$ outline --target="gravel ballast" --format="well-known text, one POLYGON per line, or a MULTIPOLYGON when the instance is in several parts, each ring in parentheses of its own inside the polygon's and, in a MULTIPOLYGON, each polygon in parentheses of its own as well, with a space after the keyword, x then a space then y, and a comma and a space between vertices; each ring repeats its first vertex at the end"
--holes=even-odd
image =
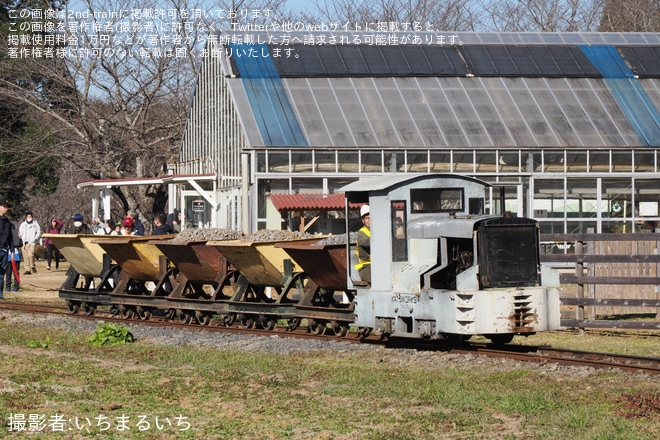
MULTIPOLYGON (((340 354, 362 353, 375 355, 379 363, 388 363, 391 367, 433 369, 450 367, 459 368, 479 368, 491 372, 505 372, 522 369, 533 370, 543 374, 562 376, 569 374, 573 376, 584 376, 594 374, 597 370, 592 368, 561 366, 551 363, 534 363, 467 354, 461 354, 439 351, 427 351, 412 349, 388 348, 371 344, 353 344, 334 340, 322 341, 291 338, 284 336, 265 336, 243 335, 234 333, 212 332, 171 327, 155 327, 127 322, 126 325, 134 335, 138 343, 142 342, 166 346, 186 346, 224 350, 236 350, 248 353, 268 353, 280 355, 294 355, 309 352, 332 352, 340 354)), ((99 323, 66 316, 21 314, 0 312, 0 319, 6 319, 8 323, 23 326, 43 326, 63 330, 80 332, 91 336, 96 330, 99 323)))

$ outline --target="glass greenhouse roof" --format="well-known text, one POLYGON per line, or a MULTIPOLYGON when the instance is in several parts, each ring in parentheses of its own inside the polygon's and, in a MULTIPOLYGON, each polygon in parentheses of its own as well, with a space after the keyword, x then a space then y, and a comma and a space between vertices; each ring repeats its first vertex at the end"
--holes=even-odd
MULTIPOLYGON (((318 34, 246 33, 221 33, 220 41, 225 43, 226 76, 251 147, 306 146, 343 148, 347 147, 412 148, 460 147, 477 148, 577 147, 600 148, 660 146, 660 34, 540 33, 452 33, 461 44, 372 44, 364 42, 367 34, 337 33, 339 37, 346 37, 347 44, 315 44, 318 34), (278 43, 286 37, 287 45, 278 43)), ((413 34, 422 41, 428 40, 429 33, 413 34)))

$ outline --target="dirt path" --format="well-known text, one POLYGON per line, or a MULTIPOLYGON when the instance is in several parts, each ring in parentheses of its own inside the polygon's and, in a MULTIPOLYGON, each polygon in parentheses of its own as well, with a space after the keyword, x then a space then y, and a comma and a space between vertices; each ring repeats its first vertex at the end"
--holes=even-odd
POLYGON ((46 300, 44 299, 54 300, 58 299, 58 290, 66 278, 66 274, 69 267, 68 262, 61 262, 57 272, 53 267, 51 271, 46 270, 47 265, 45 260, 39 260, 36 262, 37 274, 24 275, 25 267, 21 267, 20 276, 21 282, 19 292, 3 292, 4 298, 8 300, 46 300))

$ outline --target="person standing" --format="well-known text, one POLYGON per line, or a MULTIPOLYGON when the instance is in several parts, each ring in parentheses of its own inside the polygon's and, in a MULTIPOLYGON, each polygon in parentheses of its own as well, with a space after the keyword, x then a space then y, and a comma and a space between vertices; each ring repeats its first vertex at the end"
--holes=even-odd
POLYGON ((358 258, 358 262, 355 266, 355 268, 358 272, 362 281, 371 283, 371 272, 370 249, 370 210, 368 205, 363 205, 360 210, 361 218, 364 226, 357 232, 357 245, 356 250, 358 258))
MULTIPOLYGON (((54 255, 55 259, 55 270, 59 269, 60 254, 57 248, 50 238, 45 238, 44 243, 47 262, 47 270, 51 270, 51 263, 54 255)), ((45 234, 59 234, 61 230, 63 225, 63 221, 56 217, 51 220, 51 225, 45 229, 45 234)))
POLYGON ((7 256, 12 259, 7 262, 9 263, 5 274, 5 289, 7 292, 11 291, 18 292, 20 285, 20 271, 21 251, 22 243, 18 235, 18 228, 12 223, 10 223, 12 234, 12 240, 13 242, 11 251, 13 255, 7 256))
POLYGON ((0 300, 3 299, 5 274, 10 265, 8 257, 8 252, 13 249, 13 239, 10 220, 5 216, 11 206, 9 204, 4 197, 0 197, 0 300))
POLYGON ((41 229, 37 221, 33 217, 32 212, 27 212, 24 222, 19 227, 19 237, 23 242, 23 252, 26 268, 25 275, 37 273, 35 257, 35 252, 36 246, 41 236, 41 229))

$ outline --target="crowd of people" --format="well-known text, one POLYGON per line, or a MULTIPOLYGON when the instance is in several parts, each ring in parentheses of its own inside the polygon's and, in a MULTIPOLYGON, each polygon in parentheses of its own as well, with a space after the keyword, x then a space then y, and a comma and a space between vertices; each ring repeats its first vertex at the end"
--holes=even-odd
MULTIPOLYGON (((21 279, 21 263, 24 268, 23 276, 37 274, 37 246, 43 246, 46 268, 49 272, 53 267, 56 272, 60 268, 61 255, 55 244, 47 235, 64 233, 69 234, 128 235, 145 236, 145 228, 136 211, 130 209, 124 218, 117 222, 111 219, 102 220, 98 217, 91 218, 89 224, 85 222, 84 216, 79 213, 73 215, 65 228, 65 221, 57 217, 52 217, 47 225, 43 229, 31 211, 26 212, 22 220, 17 226, 9 220, 7 215, 12 206, 4 197, 0 197, 0 301, 4 292, 13 291, 19 291, 21 279)), ((174 234, 181 231, 180 222, 180 214, 172 219, 162 212, 158 212, 154 217, 151 235, 159 235, 174 234)))

